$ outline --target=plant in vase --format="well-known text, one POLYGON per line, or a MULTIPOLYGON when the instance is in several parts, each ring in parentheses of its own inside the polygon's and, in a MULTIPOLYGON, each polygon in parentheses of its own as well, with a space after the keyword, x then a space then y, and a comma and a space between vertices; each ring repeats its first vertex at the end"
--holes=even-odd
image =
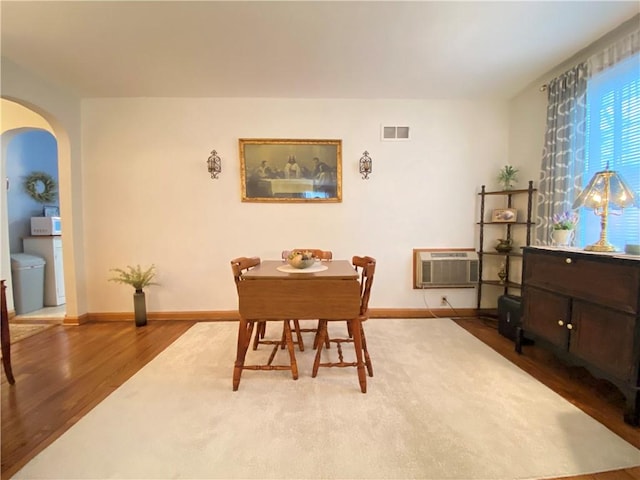
POLYGON ((556 245, 565 246, 570 244, 578 221, 578 216, 576 212, 570 211, 566 211, 564 212, 553 215, 552 224, 552 238, 556 245))
POLYGON ((144 288, 151 285, 159 285, 152 281, 155 276, 155 264, 143 270, 139 264, 134 267, 128 266, 124 269, 116 268, 110 270, 118 274, 108 280, 110 281, 130 285, 135 289, 134 296, 134 314, 136 327, 143 326, 147 324, 146 304, 144 288))
POLYGON ((499 172, 497 179, 499 183, 504 190, 511 190, 513 187, 513 183, 517 182, 517 178, 518 170, 510 165, 505 165, 499 172))

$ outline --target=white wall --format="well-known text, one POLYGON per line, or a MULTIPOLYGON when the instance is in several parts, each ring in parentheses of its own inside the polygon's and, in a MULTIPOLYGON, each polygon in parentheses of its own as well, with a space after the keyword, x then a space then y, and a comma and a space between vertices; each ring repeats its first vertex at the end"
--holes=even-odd
POLYGON ((464 101, 405 101, 250 99, 92 99, 82 101, 83 168, 87 303, 89 312, 118 312, 131 310, 131 289, 108 281, 110 268, 134 264, 157 264, 159 286, 148 288, 147 303, 149 311, 210 311, 235 309, 238 302, 228 261, 240 255, 258 255, 265 259, 279 258, 280 250, 304 246, 334 250, 334 258, 350 258, 353 254, 376 256, 378 263, 372 308, 425 308, 424 300, 437 309, 441 293, 446 293, 455 307, 475 307, 475 289, 424 292, 412 290, 412 248, 476 247, 476 194, 482 182, 495 188, 494 179, 500 167, 509 161, 507 153, 509 126, 506 102, 464 101), (295 204, 241 203, 238 138, 326 138, 343 140, 343 202, 336 204, 295 204), (412 140, 408 142, 381 142, 380 123, 410 125, 412 140), (224 160, 220 180, 211 180, 206 170, 206 159, 215 148, 224 160), (373 159, 373 177, 365 182, 358 174, 358 160, 366 149, 373 159))
MULTIPOLYGON (((65 229, 63 237, 63 254, 65 261, 66 311, 68 316, 75 317, 87 312, 85 290, 82 209, 82 189, 81 180, 82 168, 80 156, 81 143, 80 134, 80 99, 69 92, 35 76, 7 59, 2 57, 1 80, 1 97, 20 104, 42 116, 51 127, 58 143, 60 207, 65 229)), ((4 279, 10 279, 10 267, 6 210, 6 188, 3 184, 0 226, 1 231, 0 252, 0 276, 4 279)), ((1 179, 5 177, 5 156, 3 153, 1 165, 1 179)), ((8 307, 12 308, 11 285, 9 281, 8 288, 8 307)))

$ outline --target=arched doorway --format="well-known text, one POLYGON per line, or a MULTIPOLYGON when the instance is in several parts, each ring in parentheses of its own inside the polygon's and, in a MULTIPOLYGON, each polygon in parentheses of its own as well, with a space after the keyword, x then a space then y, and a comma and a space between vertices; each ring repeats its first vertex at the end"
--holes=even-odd
MULTIPOLYGON (((3 194, 2 225, 2 252, 3 262, 13 254, 26 252, 32 254, 33 245, 39 246, 41 241, 48 242, 50 238, 35 239, 30 238, 30 218, 44 216, 47 206, 49 214, 54 207, 59 210, 59 196, 57 195, 45 202, 36 201, 28 195, 24 188, 24 179, 34 172, 42 172, 47 175, 58 185, 58 151, 55 133, 47 121, 39 114, 17 103, 2 98, 2 171, 5 182, 3 194), (22 246, 25 238, 30 243, 26 249, 22 246)), ((13 289, 16 284, 13 269, 3 268, 4 276, 9 278, 8 299, 9 310, 15 312, 17 321, 38 319, 62 322, 65 316, 63 261, 58 261, 56 270, 52 260, 47 269, 47 281, 52 281, 52 271, 63 295, 52 301, 43 299, 43 309, 36 308, 30 292, 19 292, 20 305, 16 305, 13 289), (25 298, 29 299, 26 304, 22 303, 25 298)), ((19 288, 29 288, 20 284, 19 288)))

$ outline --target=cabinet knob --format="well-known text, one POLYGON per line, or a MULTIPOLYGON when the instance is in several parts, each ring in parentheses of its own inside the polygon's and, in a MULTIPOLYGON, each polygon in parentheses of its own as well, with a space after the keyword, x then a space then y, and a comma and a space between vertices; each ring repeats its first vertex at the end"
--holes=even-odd
POLYGON ((572 263, 572 259, 570 258, 566 258, 565 261, 567 264, 571 264, 572 263))
POLYGON ((573 328, 573 326, 570 322, 569 324, 567 324, 566 328, 570 330, 574 329, 573 328))
POLYGON ((565 323, 561 320, 559 320, 558 323, 559 326, 563 326, 564 324, 565 323))

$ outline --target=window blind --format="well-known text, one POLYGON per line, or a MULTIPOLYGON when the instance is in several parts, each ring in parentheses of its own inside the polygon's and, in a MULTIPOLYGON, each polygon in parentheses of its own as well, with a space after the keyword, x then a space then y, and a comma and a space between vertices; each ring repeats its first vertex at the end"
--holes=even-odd
MULTIPOLYGON (((633 191, 640 203, 640 55, 636 54, 593 76, 587 83, 587 121, 585 161, 585 168, 583 176, 583 189, 596 172, 604 170, 608 166, 619 173, 633 191)), ((640 244, 640 208, 631 207, 621 211, 610 210, 607 233, 609 242, 622 251, 627 244, 640 244)), ((580 247, 594 243, 600 238, 600 218, 590 210, 583 208, 580 211, 580 225, 578 243, 580 247)))

